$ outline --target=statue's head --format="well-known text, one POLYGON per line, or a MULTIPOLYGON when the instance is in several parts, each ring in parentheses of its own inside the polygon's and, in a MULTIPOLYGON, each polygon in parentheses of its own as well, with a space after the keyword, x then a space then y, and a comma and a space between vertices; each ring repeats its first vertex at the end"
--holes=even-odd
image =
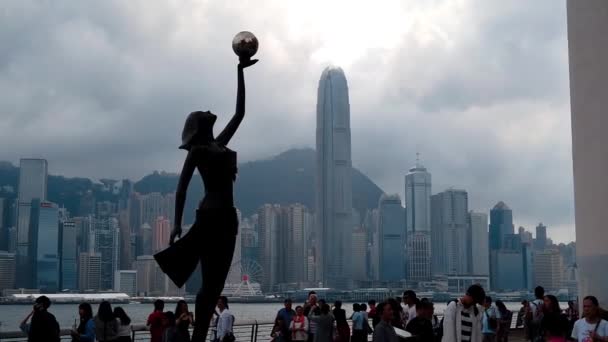
POLYGON ((214 140, 213 131, 213 127, 216 120, 217 116, 208 111, 204 112, 200 111, 196 111, 189 114, 188 118, 186 120, 182 134, 182 145, 178 148, 188 150, 194 145, 208 143, 214 140))

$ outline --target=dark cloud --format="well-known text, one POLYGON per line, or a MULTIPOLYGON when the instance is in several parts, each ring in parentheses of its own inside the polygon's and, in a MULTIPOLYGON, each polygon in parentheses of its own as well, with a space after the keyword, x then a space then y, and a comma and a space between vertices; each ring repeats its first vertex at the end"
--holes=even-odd
POLYGON ((388 191, 403 194, 403 178, 418 152, 433 175, 433 190, 439 191, 451 186, 468 189, 472 208, 484 212, 502 199, 514 209, 516 222, 531 228, 538 220, 547 223, 558 240, 574 239, 565 6, 552 0, 493 2, 478 0, 456 1, 382 1, 367 9, 356 1, 340 8, 340 1, 312 1, 293 10, 283 1, 247 2, 215 2, 199 1, 161 2, 135 1, 63 2, 11 0, 0 3, 0 133, 1 159, 16 161, 23 156, 43 156, 49 160, 51 172, 94 177, 139 177, 155 169, 177 171, 184 154, 177 149, 184 118, 191 110, 210 110, 220 115, 217 130, 226 123, 234 109, 236 58, 229 47, 233 34, 246 28, 260 37, 260 63, 247 71, 248 114, 233 144, 243 160, 267 157, 291 147, 314 146, 316 90, 319 75, 329 60, 323 57, 333 30, 377 34, 348 41, 342 54, 351 58, 344 66, 349 81, 354 164, 388 191), (306 6, 324 10, 319 20, 306 6), (382 44, 385 37, 394 37, 394 43, 382 44), (402 21, 385 22, 393 14, 402 21), (334 16, 336 24, 327 21, 334 16))

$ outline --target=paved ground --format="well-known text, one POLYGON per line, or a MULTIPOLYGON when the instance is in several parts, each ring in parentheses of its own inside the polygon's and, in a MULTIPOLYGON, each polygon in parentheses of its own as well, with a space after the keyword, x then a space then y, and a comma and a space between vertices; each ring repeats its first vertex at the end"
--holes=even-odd
POLYGON ((522 329, 518 329, 512 331, 509 337, 509 342, 525 342, 523 331, 522 329))

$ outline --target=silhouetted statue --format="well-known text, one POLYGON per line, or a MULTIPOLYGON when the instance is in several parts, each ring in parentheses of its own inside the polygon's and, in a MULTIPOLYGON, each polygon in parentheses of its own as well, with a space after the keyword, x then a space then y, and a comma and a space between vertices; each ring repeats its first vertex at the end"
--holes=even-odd
POLYGON ((233 185, 237 171, 237 155, 227 145, 242 121, 245 113, 245 86, 243 69, 258 62, 249 58, 257 51, 257 40, 250 32, 238 33, 232 47, 239 56, 236 112, 225 128, 216 138, 213 134, 213 127, 217 117, 210 112, 197 111, 190 114, 187 119, 182 134, 182 144, 180 148, 188 151, 176 191, 175 222, 170 239, 170 247, 156 254, 155 258, 163 271, 181 288, 195 269, 200 260, 201 265, 203 284, 196 297, 195 318, 195 326, 192 341, 205 341, 211 319, 229 271, 235 246, 238 227, 237 215, 233 200, 233 185), (196 168, 201 173, 205 189, 205 196, 197 209, 195 223, 184 237, 176 240, 182 233, 182 218, 188 185, 196 168))

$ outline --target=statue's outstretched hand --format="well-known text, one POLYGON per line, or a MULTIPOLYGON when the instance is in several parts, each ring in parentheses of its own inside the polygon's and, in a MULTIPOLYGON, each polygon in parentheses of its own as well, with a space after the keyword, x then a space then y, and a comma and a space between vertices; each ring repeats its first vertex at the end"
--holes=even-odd
POLYGON ((180 226, 175 226, 170 236, 170 244, 171 246, 174 242, 176 237, 181 238, 182 230, 180 226))
POLYGON ((260 60, 257 59, 248 59, 244 60, 240 60, 239 63, 239 68, 246 68, 255 64, 260 60))

